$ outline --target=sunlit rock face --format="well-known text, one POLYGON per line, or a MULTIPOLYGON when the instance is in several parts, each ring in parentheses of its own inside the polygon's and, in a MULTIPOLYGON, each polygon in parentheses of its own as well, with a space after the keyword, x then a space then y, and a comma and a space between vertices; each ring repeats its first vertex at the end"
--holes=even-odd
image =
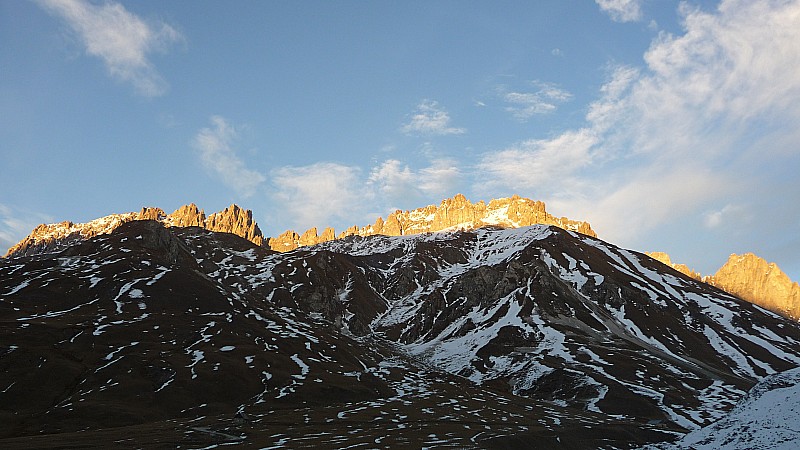
POLYGON ((243 209, 237 205, 233 204, 223 211, 212 214, 206 219, 204 228, 213 231, 229 233, 242 237, 259 246, 264 246, 264 238, 262 233, 252 216, 252 211, 243 209))
POLYGON ((740 255, 732 254, 724 265, 712 276, 704 279, 709 283, 737 296, 770 310, 795 319, 800 319, 800 284, 791 281, 787 275, 774 263, 769 263, 765 260, 751 253, 740 255))
POLYGON ((800 321, 800 286, 794 282, 774 263, 769 263, 765 260, 751 253, 740 255, 732 254, 724 265, 713 276, 703 276, 699 273, 692 270, 684 264, 674 264, 668 254, 661 252, 647 252, 648 256, 698 281, 702 281, 747 301, 782 315, 800 321))
POLYGON ((144 207, 137 213, 114 214, 84 223, 63 222, 54 224, 43 224, 38 226, 26 237, 8 250, 5 257, 21 256, 56 252, 78 241, 110 233, 123 224, 137 220, 154 220, 170 227, 199 227, 214 231, 229 233, 242 237, 260 246, 264 246, 264 236, 252 216, 252 212, 234 204, 222 211, 212 214, 207 219, 204 212, 193 203, 182 206, 168 216, 160 207, 144 207))
POLYGON ((155 220, 174 227, 199 227, 214 231, 231 233, 244 238, 259 246, 282 252, 354 235, 361 236, 381 235, 396 236, 459 229, 473 229, 489 225, 505 227, 519 227, 537 224, 553 225, 569 230, 596 237, 589 223, 556 217, 546 212, 544 203, 517 196, 491 200, 488 205, 481 201, 474 204, 459 194, 451 198, 443 200, 439 206, 432 205, 410 211, 396 211, 384 219, 379 216, 374 224, 361 227, 355 225, 336 235, 335 229, 328 227, 319 235, 317 227, 313 227, 300 234, 293 230, 288 230, 278 236, 270 238, 264 236, 254 219, 251 211, 233 204, 224 210, 208 216, 193 203, 185 205, 168 215, 159 207, 143 207, 139 213, 114 214, 87 223, 77 224, 70 222, 46 225, 41 225, 19 243, 9 249, 6 256, 29 255, 57 250, 75 241, 109 233, 119 226, 133 220, 155 220))
MULTIPOLYGON (((355 225, 338 234, 338 239, 350 236, 369 236, 374 235, 397 236, 449 230, 468 230, 490 225, 508 228, 515 228, 537 224, 554 225, 564 229, 595 237, 596 234, 588 222, 571 220, 565 217, 558 218, 548 213, 543 202, 517 196, 491 200, 487 205, 483 200, 472 204, 462 193, 444 200, 438 205, 431 205, 409 211, 394 211, 385 220, 379 216, 373 224, 360 227, 355 225)), ((269 245, 273 250, 282 251, 294 250, 299 247, 334 240, 334 230, 329 228, 320 236, 317 235, 317 227, 313 227, 300 235, 290 230, 275 238, 270 239, 269 245)))
POLYGON ((179 208, 167 217, 165 222, 170 226, 185 227, 204 227, 206 222, 206 217, 204 211, 200 209, 193 203, 186 205, 179 208))

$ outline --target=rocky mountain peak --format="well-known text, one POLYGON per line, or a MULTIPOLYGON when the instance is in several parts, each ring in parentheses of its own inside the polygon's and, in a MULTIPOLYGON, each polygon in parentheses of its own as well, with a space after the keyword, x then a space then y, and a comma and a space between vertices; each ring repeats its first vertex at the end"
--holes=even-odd
MULTIPOLYGON (((139 213, 114 214, 96 219, 85 223, 75 223, 67 221, 51 224, 42 224, 38 226, 27 236, 7 251, 4 257, 17 256, 24 256, 61 250, 78 241, 91 238, 98 235, 107 234, 128 221, 137 220, 139 213)), ((142 212, 150 214, 147 208, 143 208, 142 212)))
POLYGON ((775 263, 769 263, 765 260, 751 253, 746 253, 742 255, 731 254, 727 262, 712 276, 704 278, 706 282, 746 300, 773 311, 795 319, 800 319, 800 286, 797 282, 793 282, 775 263))
POLYGON ((462 194, 457 194, 451 198, 443 199, 439 205, 430 205, 408 211, 396 210, 385 218, 378 217, 373 224, 359 227, 355 225, 337 235, 333 228, 325 228, 320 235, 316 226, 300 233, 290 229, 276 237, 266 239, 254 219, 251 211, 232 204, 224 210, 207 216, 195 203, 182 206, 168 215, 159 207, 144 207, 137 213, 116 214, 83 224, 68 222, 39 226, 31 234, 9 250, 6 256, 42 253, 61 248, 58 243, 66 244, 73 241, 108 233, 124 223, 135 220, 152 220, 160 222, 169 227, 199 227, 214 231, 236 234, 256 244, 277 251, 288 251, 353 235, 364 236, 380 235, 397 236, 452 230, 470 230, 486 226, 514 228, 538 224, 554 225, 564 229, 595 237, 596 233, 587 222, 555 217, 547 212, 544 203, 515 195, 511 197, 473 203, 462 194))
POLYGON ((171 226, 185 227, 189 227, 193 226, 198 227, 205 227, 206 217, 204 211, 198 208, 198 206, 193 203, 182 206, 169 215, 166 219, 167 223, 171 226))
POLYGON ((648 252, 647 255, 684 274, 698 281, 702 281, 740 298, 769 310, 800 321, 800 286, 797 282, 793 282, 775 263, 769 263, 765 260, 752 253, 746 253, 742 255, 731 254, 727 262, 713 276, 704 276, 692 270, 684 264, 676 264, 672 262, 668 254, 661 252, 648 252))
POLYGON ((109 233, 126 223, 138 220, 151 220, 159 222, 168 227, 187 227, 194 226, 209 229, 207 230, 235 234, 263 247, 265 240, 261 231, 253 219, 252 212, 233 204, 224 210, 206 218, 204 211, 193 203, 182 206, 168 216, 160 207, 143 207, 138 213, 134 212, 106 216, 84 223, 75 223, 68 221, 52 224, 40 224, 26 237, 8 250, 5 257, 30 255, 60 251, 78 241, 109 233))
POLYGON ((137 216, 136 220, 149 220, 162 221, 166 218, 166 214, 161 208, 153 207, 143 207, 137 216))
POLYGON ((227 208, 220 212, 212 214, 206 219, 205 228, 211 231, 225 232, 235 234, 244 238, 254 243, 259 246, 264 246, 264 238, 262 233, 252 216, 252 211, 243 209, 234 203, 227 208))
MULTIPOLYGON (((593 237, 597 236, 588 222, 574 221, 564 217, 559 218, 547 213, 544 203, 515 195, 509 198, 493 199, 487 205, 483 200, 473 203, 462 194, 457 194, 453 197, 442 200, 439 205, 430 205, 408 211, 396 210, 385 219, 378 217, 374 224, 360 227, 355 225, 338 234, 338 239, 353 235, 364 236, 380 235, 391 236, 407 235, 452 230, 470 230, 492 225, 507 228, 516 228, 537 224, 554 225, 567 230, 574 231, 593 237)), ((334 229, 326 229, 321 236, 317 235, 317 228, 313 227, 301 235, 290 230, 275 238, 269 239, 268 244, 271 249, 278 251, 288 251, 303 246, 316 244, 333 240, 335 236, 334 229)))
POLYGON ((681 273, 701 282, 702 280, 702 275, 689 268, 686 264, 677 264, 672 262, 670 257, 667 253, 663 252, 645 252, 646 255, 676 270, 681 273))

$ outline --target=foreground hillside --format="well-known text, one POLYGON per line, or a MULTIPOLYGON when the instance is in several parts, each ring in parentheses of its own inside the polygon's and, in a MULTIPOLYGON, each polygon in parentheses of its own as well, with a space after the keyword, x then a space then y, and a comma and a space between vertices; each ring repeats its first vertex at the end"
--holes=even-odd
POLYGON ((663 449, 689 449, 698 450, 737 449, 760 450, 796 449, 800 443, 800 430, 797 425, 797 412, 800 408, 800 368, 769 376, 752 388, 737 404, 734 409, 718 422, 690 433, 672 445, 663 445, 663 449))
POLYGON ((243 442, 258 446, 339 447, 358 444, 375 448, 446 446, 461 448, 629 448, 648 443, 667 442, 721 417, 762 377, 800 365, 800 329, 796 324, 683 275, 643 255, 618 248, 595 238, 543 224, 511 230, 496 228, 402 236, 354 236, 280 254, 232 234, 147 220, 124 222, 110 233, 69 242, 41 253, 0 260, 0 434, 2 447, 95 446, 202 446, 243 442))

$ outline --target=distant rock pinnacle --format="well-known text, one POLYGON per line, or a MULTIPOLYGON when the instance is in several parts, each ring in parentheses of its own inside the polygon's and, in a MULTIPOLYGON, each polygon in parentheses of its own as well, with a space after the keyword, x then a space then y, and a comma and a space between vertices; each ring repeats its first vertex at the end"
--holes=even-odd
POLYGON ((712 276, 704 276, 690 269, 686 265, 673 263, 668 254, 661 252, 648 252, 647 255, 694 279, 707 283, 747 301, 782 315, 800 321, 800 285, 792 280, 774 263, 769 263, 765 260, 751 253, 747 253, 743 255, 732 254, 724 265, 712 276))
POLYGON ((800 284, 791 281, 787 275, 774 263, 769 263, 765 260, 751 253, 740 255, 732 254, 724 265, 712 276, 704 278, 706 282, 764 308, 795 319, 800 319, 800 284))
POLYGON ((672 262, 670 257, 667 253, 661 252, 645 252, 646 255, 656 260, 661 262, 670 267, 698 281, 702 281, 702 275, 689 268, 686 264, 676 264, 672 262))
POLYGON ((259 246, 264 246, 264 238, 260 229, 253 219, 251 210, 245 210, 237 205, 233 204, 221 212, 215 213, 209 216, 205 222, 205 228, 211 231, 225 232, 235 234, 244 238, 254 243, 259 246))

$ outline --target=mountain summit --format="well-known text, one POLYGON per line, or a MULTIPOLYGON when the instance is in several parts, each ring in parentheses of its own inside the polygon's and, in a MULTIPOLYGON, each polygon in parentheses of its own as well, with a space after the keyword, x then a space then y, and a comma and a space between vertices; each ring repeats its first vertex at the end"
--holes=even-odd
POLYGON ((774 263, 769 263, 765 260, 751 253, 746 253, 742 255, 731 254, 728 260, 714 275, 704 276, 692 270, 684 264, 674 264, 666 253, 660 252, 649 252, 647 255, 692 278, 712 285, 745 300, 782 315, 800 321, 800 285, 792 280, 774 263))
POLYGON ((224 210, 207 216, 194 203, 180 207, 168 216, 161 208, 145 207, 137 213, 114 214, 85 223, 65 222, 39 225, 28 236, 8 250, 6 257, 37 254, 59 250, 79 240, 109 233, 121 225, 134 220, 156 220, 170 227, 182 227, 195 226, 214 231, 231 233, 244 238, 259 246, 268 247, 277 251, 290 251, 302 246, 312 245, 353 235, 362 236, 381 235, 394 236, 460 229, 473 229, 489 225, 505 227, 517 227, 539 224, 553 225, 595 237, 595 233, 587 222, 570 220, 565 217, 558 218, 546 212, 544 203, 517 196, 492 200, 487 204, 482 201, 473 204, 460 193, 451 198, 443 200, 439 206, 431 205, 410 211, 395 211, 385 219, 378 217, 374 224, 362 227, 352 226, 337 236, 332 228, 326 228, 322 235, 318 235, 316 226, 300 235, 291 229, 274 238, 265 237, 253 219, 252 212, 233 204, 224 210))
MULTIPOLYGON (((592 237, 598 237, 588 222, 556 217, 547 212, 544 202, 516 196, 472 203, 461 193, 438 204, 407 211, 396 210, 384 219, 379 216, 373 224, 362 226, 353 226, 336 235, 335 229, 328 227, 320 235, 316 226, 300 234, 293 230, 288 230, 276 237, 265 237, 253 217, 252 211, 233 204, 224 210, 208 216, 193 203, 181 207, 169 214, 156 207, 144 207, 138 212, 114 214, 84 223, 65 222, 39 225, 26 237, 8 250, 5 257, 11 257, 56 252, 82 240, 109 233, 125 223, 136 220, 155 220, 168 227, 199 227, 212 231, 235 234, 259 246, 282 252, 353 236, 398 236, 452 230, 471 230, 486 226, 517 228, 538 224, 551 225, 592 237)), ((800 287, 791 281, 774 263, 770 264, 753 254, 735 255, 713 276, 704 277, 684 264, 674 264, 667 253, 648 251, 647 255, 694 279, 708 283, 743 299, 788 317, 800 320, 800 287)))
MULTIPOLYGON (((472 204, 463 194, 459 194, 444 200, 438 206, 432 205, 408 211, 396 210, 385 219, 378 217, 374 224, 360 227, 355 225, 340 233, 337 238, 341 239, 350 236, 370 236, 374 235, 397 236, 451 230, 469 230, 491 225, 507 228, 515 228, 537 224, 553 225, 569 230, 596 237, 596 234, 588 222, 571 220, 565 217, 558 218, 546 212, 544 203, 515 195, 509 198, 492 199, 487 205, 483 200, 472 204)), ((327 227, 321 236, 317 235, 317 228, 313 227, 300 235, 291 229, 277 237, 269 239, 269 247, 278 251, 288 251, 303 246, 334 240, 335 233, 333 229, 327 227)))
POLYGON ((161 208, 151 207, 143 207, 140 212, 114 214, 83 223, 75 223, 68 221, 52 224, 40 224, 26 237, 7 251, 5 257, 28 256, 37 254, 57 252, 77 242, 101 235, 110 233, 122 225, 131 221, 150 220, 158 221, 169 227, 199 227, 214 231, 236 234, 260 246, 264 245, 264 238, 250 211, 233 204, 224 210, 206 217, 204 211, 193 203, 182 206, 168 216, 161 208))

